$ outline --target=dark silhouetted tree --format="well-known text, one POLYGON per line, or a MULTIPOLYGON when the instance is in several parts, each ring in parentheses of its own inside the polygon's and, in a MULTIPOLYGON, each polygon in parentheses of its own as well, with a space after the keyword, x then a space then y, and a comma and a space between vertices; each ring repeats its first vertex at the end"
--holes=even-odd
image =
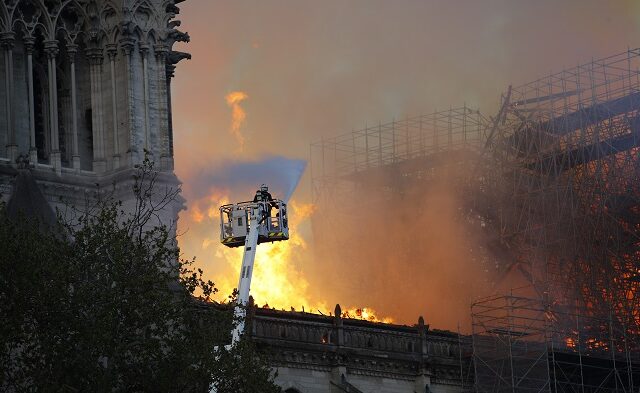
POLYGON ((158 221, 159 212, 173 203, 179 190, 166 190, 160 195, 156 194, 156 173, 147 159, 135 176, 135 208, 125 212, 122 203, 109 199, 97 203, 90 209, 76 214, 73 219, 59 217, 57 224, 44 226, 34 217, 8 218, 4 208, 0 205, 0 391, 91 391, 95 392, 138 391, 166 392, 207 391, 214 381, 220 393, 243 392, 278 392, 271 370, 249 342, 243 342, 227 351, 220 345, 227 342, 233 322, 232 312, 212 305, 208 300, 216 291, 213 283, 203 279, 201 270, 193 270, 193 260, 181 260, 173 229, 158 221))

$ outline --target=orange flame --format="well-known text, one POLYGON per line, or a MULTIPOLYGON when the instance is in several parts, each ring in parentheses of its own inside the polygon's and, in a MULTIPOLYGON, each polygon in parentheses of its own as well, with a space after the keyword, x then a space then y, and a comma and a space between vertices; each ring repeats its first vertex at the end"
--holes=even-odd
MULTIPOLYGON (((309 309, 327 308, 323 303, 312 301, 307 293, 309 284, 299 266, 300 259, 307 251, 307 243, 297 232, 299 225, 313 214, 313 205, 292 202, 289 206, 290 216, 289 226, 291 235, 290 240, 271 243, 261 244, 256 255, 254 272, 252 280, 251 293, 257 304, 267 302, 273 307, 287 309, 293 304, 305 306, 309 309)), ((234 273, 219 278, 217 282, 221 293, 227 294, 237 287, 237 280, 242 258, 242 248, 228 248, 218 243, 216 257, 222 259, 234 273)))
POLYGON ((231 134, 235 137, 239 145, 239 151, 244 151, 245 139, 241 132, 241 128, 246 118, 246 113, 240 105, 240 103, 248 98, 248 96, 245 92, 239 91, 235 91, 226 95, 225 97, 227 104, 232 110, 232 121, 230 130, 231 134))
POLYGON ((565 341, 567 348, 572 348, 570 349, 576 348, 576 343, 575 339, 571 337, 567 337, 565 340, 565 341))
POLYGON ((344 318, 366 320, 371 322, 392 323, 395 321, 389 317, 378 317, 376 312, 373 309, 366 307, 363 308, 351 308, 343 311, 341 316, 344 318))
MULTIPOLYGON (((307 241, 300 230, 300 226, 309 220, 314 213, 315 205, 291 201, 289 205, 290 219, 289 225, 291 237, 288 241, 261 244, 256 255, 254 271, 251 286, 251 294, 257 304, 264 304, 263 308, 269 308, 327 314, 333 309, 325 301, 310 294, 309 283, 300 267, 309 253, 307 241)), ((202 242, 202 248, 215 248, 215 257, 226 265, 226 274, 214 278, 219 291, 220 302, 237 287, 243 248, 229 248, 221 244, 216 236, 205 238, 202 242)), ((201 205, 191 213, 191 218, 195 220, 207 217, 215 222, 219 206, 228 203, 229 199, 226 193, 215 193, 204 201, 205 206, 201 205)), ((392 323, 393 319, 380 317, 374 310, 368 307, 352 307, 343 312, 342 317, 377 322, 392 323)))

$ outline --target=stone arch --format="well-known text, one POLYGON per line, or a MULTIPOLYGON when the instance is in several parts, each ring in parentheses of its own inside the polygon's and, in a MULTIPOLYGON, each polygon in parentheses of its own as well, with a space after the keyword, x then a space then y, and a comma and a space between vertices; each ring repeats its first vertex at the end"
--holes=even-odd
POLYGON ((0 29, 3 31, 8 31, 9 29, 9 12, 6 5, 4 1, 0 3, 0 29))
POLYGON ((292 340, 294 340, 298 341, 299 339, 299 330, 297 326, 294 325, 289 327, 289 335, 292 340))
POLYGON ((16 12, 20 12, 20 8, 30 4, 40 11, 36 28, 42 32, 46 39, 51 39, 55 31, 49 10, 41 0, 17 0, 12 7, 7 6, 6 1, 0 2, 0 21, 3 25, 4 31, 10 31, 20 24, 24 25, 22 18, 16 18, 16 12))
POLYGON ((356 334, 357 342, 357 347, 366 347, 367 340, 363 333, 358 333, 356 334))
POLYGON ((53 26, 57 29, 62 26, 58 26, 59 21, 64 12, 68 11, 71 6, 73 9, 76 13, 78 17, 81 22, 78 27, 78 31, 82 31, 84 26, 89 23, 89 18, 84 7, 76 0, 68 0, 64 1, 53 21, 53 26))
POLYGON ((156 29, 152 28, 146 33, 145 38, 145 42, 152 45, 158 42, 159 41, 157 31, 156 33, 156 29))
MULTIPOLYGON (((17 3, 18 6, 20 2, 29 2, 33 4, 37 7, 41 9, 42 13, 40 20, 42 24, 41 27, 46 38, 51 40, 55 39, 55 27, 54 22, 51 17, 51 13, 42 0, 19 0, 17 3)), ((17 5, 15 9, 18 9, 17 5)))
POLYGON ((391 338, 390 341, 390 347, 389 349, 393 351, 399 351, 402 345, 401 342, 401 340, 397 338, 391 338))
POLYGON ((140 0, 131 8, 132 12, 133 18, 137 26, 140 26, 142 30, 148 32, 157 21, 157 10, 146 0, 140 0))
POLYGON ((136 0, 132 7, 131 6, 131 10, 135 13, 138 8, 144 5, 145 5, 150 8, 151 8, 151 6, 148 2, 147 0, 136 0))
POLYGON ((122 19, 122 16, 119 10, 118 4, 111 0, 105 0, 103 3, 99 13, 100 22, 104 25, 107 21, 108 17, 108 13, 112 13, 120 19, 122 19))
POLYGON ((394 349, 394 338, 390 337, 387 337, 385 340, 385 349, 388 350, 393 351, 394 349))
POLYGON ((139 43, 145 43, 147 42, 142 39, 146 37, 146 36, 145 32, 137 25, 135 25, 132 31, 133 36, 137 39, 139 43))
POLYGON ((122 16, 118 6, 110 0, 104 3, 99 12, 99 19, 100 29, 102 32, 102 37, 105 43, 115 43, 113 40, 119 28, 120 22, 122 20, 122 16))
POLYGON ((122 31, 121 26, 117 25, 110 30, 112 31, 107 31, 105 35, 106 41, 107 43, 112 44, 117 44, 119 39, 122 34, 122 31))
POLYGON ((36 15, 38 14, 28 15, 33 17, 27 22, 25 15, 21 13, 20 17, 15 18, 13 19, 11 28, 14 32, 18 31, 22 31, 25 37, 28 36, 33 36, 33 35, 38 27, 42 28, 44 26, 37 26, 40 18, 42 14, 36 15))
POLYGON ((262 322, 258 322, 255 324, 256 328, 256 335, 259 337, 261 337, 265 335, 264 332, 264 326, 262 322))
POLYGON ((406 350, 409 352, 414 352, 414 343, 412 341, 408 340, 406 342, 406 350))
POLYGON ((78 0, 66 0, 62 5, 60 9, 59 8, 58 16, 62 13, 67 6, 72 5, 77 9, 81 11, 82 15, 85 19, 85 21, 88 20, 88 16, 84 7, 80 4, 78 0))
POLYGON ((278 334, 279 328, 276 324, 272 324, 270 327, 269 337, 278 337, 278 334))
POLYGON ((322 330, 321 333, 321 337, 320 341, 324 344, 329 344, 331 339, 330 332, 327 330, 322 330))
POLYGON ((366 340, 366 347, 369 348, 374 348, 375 346, 374 338, 372 336, 368 336, 366 340))

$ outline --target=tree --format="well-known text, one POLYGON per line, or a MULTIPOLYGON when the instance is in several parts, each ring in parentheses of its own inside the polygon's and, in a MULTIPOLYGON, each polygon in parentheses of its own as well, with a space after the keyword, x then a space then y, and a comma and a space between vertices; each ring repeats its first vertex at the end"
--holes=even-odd
POLYGON ((217 291, 212 282, 203 279, 203 271, 193 269, 194 260, 182 260, 173 230, 157 221, 158 213, 177 196, 178 190, 169 190, 160 196, 156 194, 155 184, 157 175, 150 161, 146 160, 135 176, 135 208, 127 213, 120 202, 108 198, 70 219, 61 216, 53 226, 45 226, 32 217, 10 219, 0 205, 0 362, 0 390, 19 391, 148 391, 161 392, 206 391, 214 380, 219 385, 218 392, 278 392, 269 368, 249 343, 244 342, 227 351, 223 346, 234 323, 232 311, 213 307, 208 298, 217 291), (232 362, 240 372, 230 372, 229 366, 232 362), (242 388, 244 379, 251 382, 242 388))

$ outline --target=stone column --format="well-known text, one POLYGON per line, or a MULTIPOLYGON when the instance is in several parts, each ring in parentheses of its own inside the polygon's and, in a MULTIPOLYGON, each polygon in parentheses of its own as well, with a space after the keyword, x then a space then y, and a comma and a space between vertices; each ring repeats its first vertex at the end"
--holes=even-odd
POLYGON ((77 86, 76 82, 75 59, 78 48, 78 45, 74 44, 67 44, 67 51, 68 57, 70 64, 71 88, 71 112, 72 120, 72 166, 76 171, 80 171, 80 163, 77 120, 78 115, 77 112, 77 86))
POLYGON ((336 304, 334 311, 334 326, 335 344, 340 347, 344 345, 344 334, 343 321, 341 315, 342 314, 340 305, 336 304))
POLYGON ((72 109, 70 91, 69 89, 62 89, 58 95, 58 104, 60 117, 59 122, 59 134, 61 141, 60 152, 61 150, 61 159, 64 165, 65 160, 70 164, 72 161, 72 136, 71 132, 72 128, 72 115, 71 113, 72 109))
POLYGON ((149 95, 148 72, 148 58, 149 46, 144 44, 140 45, 140 52, 142 57, 143 67, 143 74, 142 72, 143 83, 144 99, 143 103, 144 107, 144 148, 148 154, 152 154, 150 147, 150 136, 149 113, 149 95))
POLYGON ((112 122, 113 142, 114 146, 113 153, 113 169, 116 169, 120 167, 120 153, 118 135, 117 110, 117 98, 116 83, 115 64, 115 60, 117 53, 117 46, 114 44, 107 44, 107 51, 109 58, 110 67, 111 89, 112 122))
POLYGON ((13 98, 14 90, 13 85, 14 81, 13 72, 13 49, 15 41, 15 37, 13 32, 5 32, 0 35, 0 44, 4 50, 5 70, 5 77, 4 86, 6 94, 6 104, 5 108, 7 133, 6 146, 6 154, 13 165, 17 157, 17 147, 13 113, 13 98))
POLYGON ((87 50, 90 66, 91 97, 92 117, 93 151, 93 171, 100 173, 106 171, 106 166, 104 142, 104 131, 102 93, 102 70, 103 56, 102 49, 98 48, 92 48, 87 50))
POLYGON ((424 319, 421 315, 418 321, 417 328, 420 339, 418 351, 420 355, 420 364, 418 373, 414 382, 415 390, 417 392, 427 392, 431 389, 427 389, 431 383, 430 358, 428 352, 427 334, 429 330, 429 325, 425 325, 424 319))
POLYGON ((159 137, 160 145, 160 164, 162 170, 171 170, 173 166, 169 146, 168 113, 167 88, 166 61, 168 50, 163 44, 154 45, 154 51, 156 56, 157 68, 157 76, 158 80, 157 85, 159 137))
POLYGON ((57 173, 61 173, 61 157, 59 145, 58 122, 58 108, 57 85, 57 71, 56 58, 59 52, 58 47, 58 42, 55 40, 49 40, 44 42, 44 48, 48 61, 49 98, 50 112, 50 135, 51 141, 50 164, 53 166, 57 173))
POLYGON ((169 154, 171 158, 171 168, 168 169, 173 169, 173 158, 174 154, 173 141, 173 132, 172 109, 171 82, 171 80, 174 76, 176 66, 174 64, 166 64, 166 86, 167 108, 168 120, 167 118, 168 136, 168 142, 169 154))
POLYGON ((29 152, 29 160, 32 165, 36 165, 38 162, 35 132, 34 95, 33 78, 33 52, 35 39, 32 37, 25 37, 24 42, 27 58, 27 81, 28 91, 29 117, 29 139, 30 143, 29 152))
POLYGON ((340 304, 336 304, 334 311, 334 319, 333 326, 334 324, 335 343, 337 347, 335 351, 335 356, 331 371, 331 379, 335 384, 340 385, 345 381, 346 381, 347 369, 346 365, 343 360, 342 350, 341 348, 344 344, 344 337, 342 315, 340 304))
POLYGON ((136 141, 135 109, 135 105, 133 93, 133 80, 134 80, 132 64, 132 57, 135 41, 131 39, 126 38, 119 41, 123 54, 125 73, 125 84, 127 105, 128 137, 128 148, 127 146, 128 163, 130 166, 139 163, 138 149, 136 141))

